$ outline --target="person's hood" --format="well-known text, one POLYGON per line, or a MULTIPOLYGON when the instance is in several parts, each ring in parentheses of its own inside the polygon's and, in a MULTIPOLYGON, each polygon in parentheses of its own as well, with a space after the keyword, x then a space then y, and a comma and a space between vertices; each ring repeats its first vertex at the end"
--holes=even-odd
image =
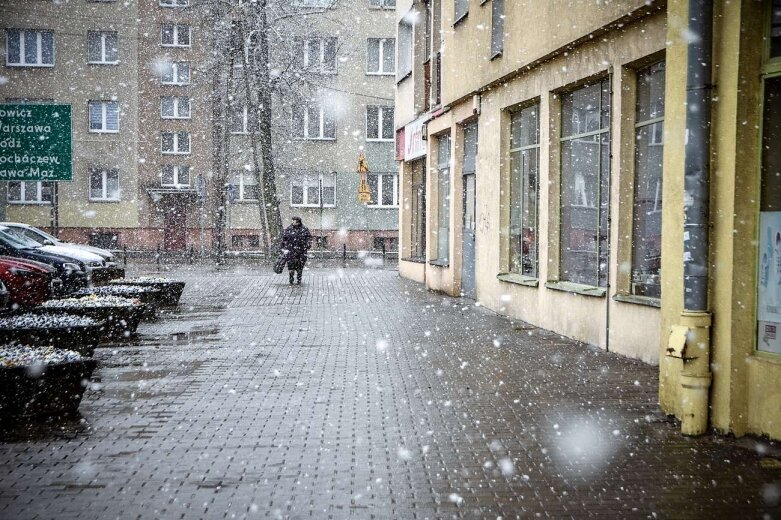
POLYGON ((50 245, 46 245, 39 248, 37 248, 43 251, 56 254, 64 257, 68 257, 76 259, 84 263, 88 267, 99 267, 104 265, 104 259, 100 256, 78 248, 70 246, 50 245))

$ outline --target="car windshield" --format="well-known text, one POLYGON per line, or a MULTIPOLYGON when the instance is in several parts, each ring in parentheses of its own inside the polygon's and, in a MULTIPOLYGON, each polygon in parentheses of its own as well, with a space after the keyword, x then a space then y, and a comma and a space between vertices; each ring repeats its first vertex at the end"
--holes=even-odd
POLYGON ((41 247, 37 242, 18 236, 9 232, 8 228, 0 229, 0 241, 9 246, 16 249, 20 248, 24 249, 41 247))
POLYGON ((40 247, 44 244, 41 241, 35 240, 27 236, 20 230, 14 228, 8 227, 5 231, 12 236, 22 243, 25 243, 24 247, 40 247))
POLYGON ((9 226, 9 229, 19 234, 22 234, 28 238, 36 241, 42 243, 46 240, 48 240, 54 244, 56 244, 59 240, 43 231, 36 228, 29 228, 23 227, 9 226))

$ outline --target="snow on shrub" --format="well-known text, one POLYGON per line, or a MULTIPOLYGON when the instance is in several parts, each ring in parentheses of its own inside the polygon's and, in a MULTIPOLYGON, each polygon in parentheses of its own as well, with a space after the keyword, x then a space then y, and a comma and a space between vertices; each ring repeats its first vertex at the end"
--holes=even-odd
POLYGON ((135 298, 129 298, 120 296, 91 294, 87 296, 66 298, 55 300, 48 300, 41 305, 45 308, 57 309, 64 308, 92 308, 115 307, 133 307, 141 305, 141 301, 135 298))
POLYGON ((97 321, 91 318, 68 315, 53 315, 27 313, 0 318, 0 329, 52 329, 72 327, 85 327, 97 325, 97 321))
POLYGON ((77 361, 81 360, 82 356, 75 351, 58 349, 51 347, 38 347, 2 345, 0 348, 0 367, 12 368, 13 367, 24 367, 43 364, 47 365, 54 364, 77 361))

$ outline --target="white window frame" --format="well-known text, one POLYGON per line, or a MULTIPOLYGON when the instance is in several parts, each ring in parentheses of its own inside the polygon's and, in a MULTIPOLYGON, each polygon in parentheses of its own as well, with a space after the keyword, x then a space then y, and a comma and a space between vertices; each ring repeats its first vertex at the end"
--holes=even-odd
POLYGON ((310 175, 291 180, 289 192, 290 207, 300 207, 319 208, 321 203, 308 203, 308 188, 316 187, 318 190, 319 201, 323 201, 323 188, 328 187, 333 187, 334 191, 334 202, 329 204, 323 203, 322 208, 335 208, 337 199, 337 181, 335 175, 333 177, 333 186, 326 186, 325 182, 320 182, 325 180, 326 175, 320 174, 316 176, 310 175), (300 186, 303 190, 303 203, 299 204, 293 202, 293 187, 300 186))
MULTIPOLYGON (((245 105, 241 107, 242 111, 242 123, 240 131, 233 131, 233 119, 231 119, 230 124, 230 133, 234 135, 248 135, 251 133, 256 133, 258 129, 256 128, 250 132, 249 123, 249 108, 245 105)), ((256 120, 255 125, 260 125, 256 120)), ((234 107, 235 111, 238 107, 234 107)))
POLYGON ((378 178, 377 187, 377 194, 372 193, 372 199, 378 202, 366 204, 369 208, 398 208, 399 206, 398 202, 399 190, 398 173, 387 172, 389 173, 369 173, 368 176, 374 176, 378 178), (391 176, 394 178, 393 187, 394 185, 393 204, 390 205, 382 204, 382 177, 386 176, 391 176))
POLYGON ((166 23, 160 25, 160 46, 170 48, 190 48, 192 44, 192 27, 187 24, 166 23), (165 43, 163 40, 164 30, 168 27, 172 28, 173 43, 165 43), (186 29, 187 33, 187 44, 183 44, 179 42, 180 38, 181 29, 186 29))
POLYGON ((188 96, 161 96, 160 101, 160 111, 161 119, 171 120, 172 119, 178 119, 187 120, 191 119, 192 113, 192 98, 188 96), (173 100, 174 116, 165 116, 163 109, 163 102, 168 99, 173 100), (187 116, 181 115, 180 104, 182 99, 187 99, 189 111, 187 116))
POLYGON ((260 186, 257 182, 257 179, 253 171, 239 170, 234 170, 232 177, 234 181, 239 181, 235 184, 237 191, 237 196, 236 201, 245 202, 257 202, 260 197, 247 197, 245 193, 245 188, 248 186, 256 186, 259 194, 260 186), (246 182, 246 179, 250 179, 254 182, 246 182))
POLYGON ((367 105, 365 113, 365 129, 366 141, 371 142, 391 142, 395 141, 395 132, 392 124, 392 129, 391 136, 387 137, 382 136, 383 123, 387 113, 390 112, 391 119, 393 119, 395 115, 393 106, 375 105, 367 105), (377 134, 377 138, 369 138, 369 113, 370 109, 377 109, 377 129, 376 127, 377 134))
POLYGON ((324 106, 322 103, 316 104, 312 103, 302 104, 304 117, 303 124, 303 136, 292 136, 296 140, 334 141, 336 140, 336 121, 334 116, 334 137, 325 137, 325 117, 326 111, 324 106), (319 136, 309 136, 309 108, 313 106, 317 106, 319 110, 319 136))
POLYGON ((190 3, 190 0, 159 0, 160 7, 171 8, 189 7, 190 3))
POLYGON ((176 85, 180 86, 185 85, 189 85, 191 80, 191 73, 190 62, 186 61, 178 61, 174 62, 169 62, 164 64, 165 67, 170 67, 172 74, 173 81, 165 81, 164 76, 166 72, 165 70, 161 72, 160 80, 162 85, 176 85), (182 81, 180 71, 181 65, 187 65, 187 77, 186 81, 182 81))
POLYGON ((119 48, 118 50, 119 40, 117 31, 106 31, 96 30, 94 31, 88 31, 87 51, 88 53, 88 64, 97 65, 117 65, 119 62, 119 48), (107 53, 107 46, 106 37, 112 33, 117 39, 117 59, 110 61, 106 59, 107 53), (91 36, 96 36, 100 38, 100 51, 101 59, 98 61, 91 60, 89 55, 90 39, 91 36))
POLYGON ((187 188, 191 186, 192 172, 192 167, 188 165, 180 165, 166 164, 161 166, 160 177, 160 183, 161 187, 187 188), (164 170, 169 167, 172 168, 174 183, 168 183, 164 182, 164 170), (186 183, 180 182, 181 174, 183 168, 187 168, 187 174, 188 182, 186 183))
POLYGON ((395 10, 396 6, 396 0, 369 0, 369 8, 379 10, 395 10))
POLYGON ((367 41, 366 66, 366 75, 379 76, 391 76, 395 75, 397 67, 396 58, 396 38, 368 38, 367 41), (388 71, 384 70, 385 44, 388 41, 393 41, 394 66, 393 70, 388 71), (378 71, 369 71, 369 58, 370 48, 373 42, 377 42, 378 48, 378 71))
POLYGON ((52 204, 52 201, 47 201, 42 199, 43 186, 42 185, 45 181, 9 181, 7 184, 7 200, 9 204, 20 205, 48 205, 52 204), (35 182, 36 186, 36 198, 33 200, 26 200, 26 185, 31 182, 35 182), (20 200, 13 200, 10 195, 11 184, 18 183, 20 184, 20 200))
POLYGON ((115 168, 91 168, 89 171, 88 186, 88 200, 91 202, 117 202, 121 200, 121 188, 119 182, 119 170, 115 168), (93 197, 92 190, 92 179, 94 174, 101 174, 102 192, 102 197, 93 197), (108 191, 108 176, 111 172, 116 173, 117 181, 117 193, 116 197, 110 197, 107 195, 108 191))
POLYGON ((54 67, 56 60, 56 45, 54 39, 54 31, 49 30, 29 29, 6 28, 6 66, 11 67, 54 67), (31 32, 36 35, 37 53, 35 62, 26 62, 26 32, 31 32), (52 59, 52 63, 43 63, 43 33, 51 33, 51 37, 52 47, 51 51, 52 59), (11 34, 14 33, 18 34, 19 40, 19 62, 10 62, 10 44, 11 34))
POLYGON ((161 155, 188 155, 191 153, 192 145, 192 137, 190 132, 184 131, 163 131, 160 133, 161 139, 161 155), (173 150, 168 151, 163 148, 164 138, 165 134, 171 134, 173 137, 173 150), (180 146, 179 137, 182 133, 187 135, 187 142, 188 146, 187 151, 180 150, 180 146))
POLYGON ((338 72, 338 60, 336 51, 338 46, 338 39, 335 37, 324 37, 313 37, 301 38, 297 40, 301 45, 301 52, 304 54, 301 60, 303 63, 303 70, 308 71, 313 71, 327 75, 336 75, 338 72), (330 40, 334 40, 334 61, 332 70, 326 68, 325 54, 326 50, 326 43, 330 40), (318 56, 313 59, 309 52, 309 42, 317 41, 318 52, 318 56))
POLYGON ((120 113, 118 101, 112 101, 90 100, 88 103, 88 129, 89 133, 103 133, 114 134, 119 133, 120 125, 120 113), (92 111, 92 107, 100 105, 101 111, 101 129, 92 129, 91 127, 92 117, 91 119, 92 111), (108 107, 111 103, 116 106, 117 114, 117 125, 116 129, 108 129, 108 107))

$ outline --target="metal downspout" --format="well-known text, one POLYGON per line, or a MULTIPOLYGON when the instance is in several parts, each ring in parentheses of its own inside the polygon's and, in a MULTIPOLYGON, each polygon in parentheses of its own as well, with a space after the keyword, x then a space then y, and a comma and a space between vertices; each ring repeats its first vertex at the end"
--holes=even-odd
POLYGON ((709 282, 710 156, 713 22, 713 0, 689 0, 688 45, 687 71, 685 168, 684 173, 684 310, 681 317, 681 324, 687 327, 686 348, 681 376, 681 432, 687 435, 700 435, 708 429, 709 391, 711 383, 710 360, 710 335, 711 315, 709 311, 708 288, 709 282))

